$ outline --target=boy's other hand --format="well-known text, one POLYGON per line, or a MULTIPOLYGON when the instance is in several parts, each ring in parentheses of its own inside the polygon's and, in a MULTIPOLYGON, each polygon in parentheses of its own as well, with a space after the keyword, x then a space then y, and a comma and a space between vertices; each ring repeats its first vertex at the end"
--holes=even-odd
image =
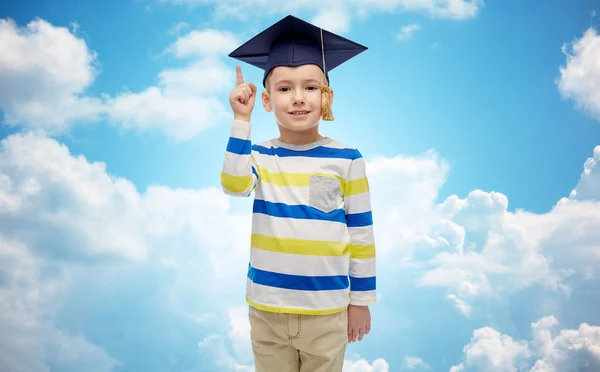
POLYGON ((253 83, 244 83, 244 81, 240 66, 236 66, 236 86, 232 91, 229 98, 230 104, 234 114, 234 119, 249 122, 255 101, 257 89, 253 83))
POLYGON ((371 318, 370 311, 368 306, 362 306, 348 305, 348 342, 350 343, 355 342, 358 338, 358 341, 362 341, 363 337, 370 332, 371 324, 371 318))

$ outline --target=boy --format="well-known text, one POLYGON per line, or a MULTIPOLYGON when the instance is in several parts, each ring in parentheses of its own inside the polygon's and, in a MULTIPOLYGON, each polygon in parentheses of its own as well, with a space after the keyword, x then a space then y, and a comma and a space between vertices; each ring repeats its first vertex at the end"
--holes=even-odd
POLYGON ((273 112, 280 131, 280 138, 252 145, 250 120, 257 94, 256 85, 244 82, 240 66, 236 67, 237 85, 230 95, 230 102, 234 116, 231 133, 224 158, 221 180, 223 190, 229 195, 248 196, 254 193, 250 262, 246 290, 256 372, 341 372, 348 342, 360 341, 370 330, 371 319, 368 305, 375 304, 375 254, 369 190, 364 161, 359 151, 320 134, 318 130, 320 119, 333 120, 330 108, 334 94, 328 86, 328 71, 366 49, 360 45, 316 27, 295 17, 288 16, 256 36, 229 55, 264 69, 262 103, 267 112, 273 112))

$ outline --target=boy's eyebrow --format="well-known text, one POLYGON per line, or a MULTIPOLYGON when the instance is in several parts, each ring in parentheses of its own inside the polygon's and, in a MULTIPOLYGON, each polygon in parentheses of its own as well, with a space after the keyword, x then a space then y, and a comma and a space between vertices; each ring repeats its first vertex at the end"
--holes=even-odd
POLYGON ((282 80, 278 80, 274 82, 274 86, 275 85, 283 83, 291 83, 291 81, 289 80, 285 80, 286 79, 282 80))
MULTIPOLYGON (((303 81, 304 83, 309 82, 315 82, 320 83, 322 82, 318 79, 314 78, 306 78, 308 79, 303 79, 303 81)), ((292 82, 292 81, 285 79, 283 80, 279 80, 274 82, 274 85, 285 83, 291 84, 292 82)))

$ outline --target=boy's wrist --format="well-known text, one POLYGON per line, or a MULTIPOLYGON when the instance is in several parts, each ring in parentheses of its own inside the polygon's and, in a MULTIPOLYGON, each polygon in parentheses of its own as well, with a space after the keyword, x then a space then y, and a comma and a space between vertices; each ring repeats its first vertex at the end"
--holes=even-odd
POLYGON ((359 298, 353 297, 350 300, 349 305, 356 306, 364 306, 375 305, 376 303, 376 298, 372 297, 364 297, 366 298, 357 297, 359 298))
POLYGON ((250 116, 240 115, 234 115, 234 120, 242 121, 250 123, 250 116))

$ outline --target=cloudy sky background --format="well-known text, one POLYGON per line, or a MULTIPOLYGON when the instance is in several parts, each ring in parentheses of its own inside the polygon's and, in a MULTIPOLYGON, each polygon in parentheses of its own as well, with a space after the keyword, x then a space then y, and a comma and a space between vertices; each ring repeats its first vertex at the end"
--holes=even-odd
MULTIPOLYGON (((219 188, 219 172, 231 121, 227 97, 235 82, 235 62, 225 56, 241 43, 290 12, 370 47, 368 51, 331 73, 336 121, 322 124, 322 133, 358 147, 368 161, 378 248, 379 304, 372 308, 373 330, 363 342, 350 345, 344 372, 431 371, 594 371, 600 369, 600 122, 600 37, 594 0, 557 2, 545 7, 513 0, 500 2, 470 0, 384 0, 316 2, 181 0, 141 0, 82 2, 30 0, 0 4, 0 371, 253 371, 244 290, 248 253, 251 201, 227 198, 219 188)), ((258 106, 253 117, 253 137, 260 141, 277 135, 276 123, 258 106)), ((247 81, 261 82, 261 71, 242 64, 247 81)))

